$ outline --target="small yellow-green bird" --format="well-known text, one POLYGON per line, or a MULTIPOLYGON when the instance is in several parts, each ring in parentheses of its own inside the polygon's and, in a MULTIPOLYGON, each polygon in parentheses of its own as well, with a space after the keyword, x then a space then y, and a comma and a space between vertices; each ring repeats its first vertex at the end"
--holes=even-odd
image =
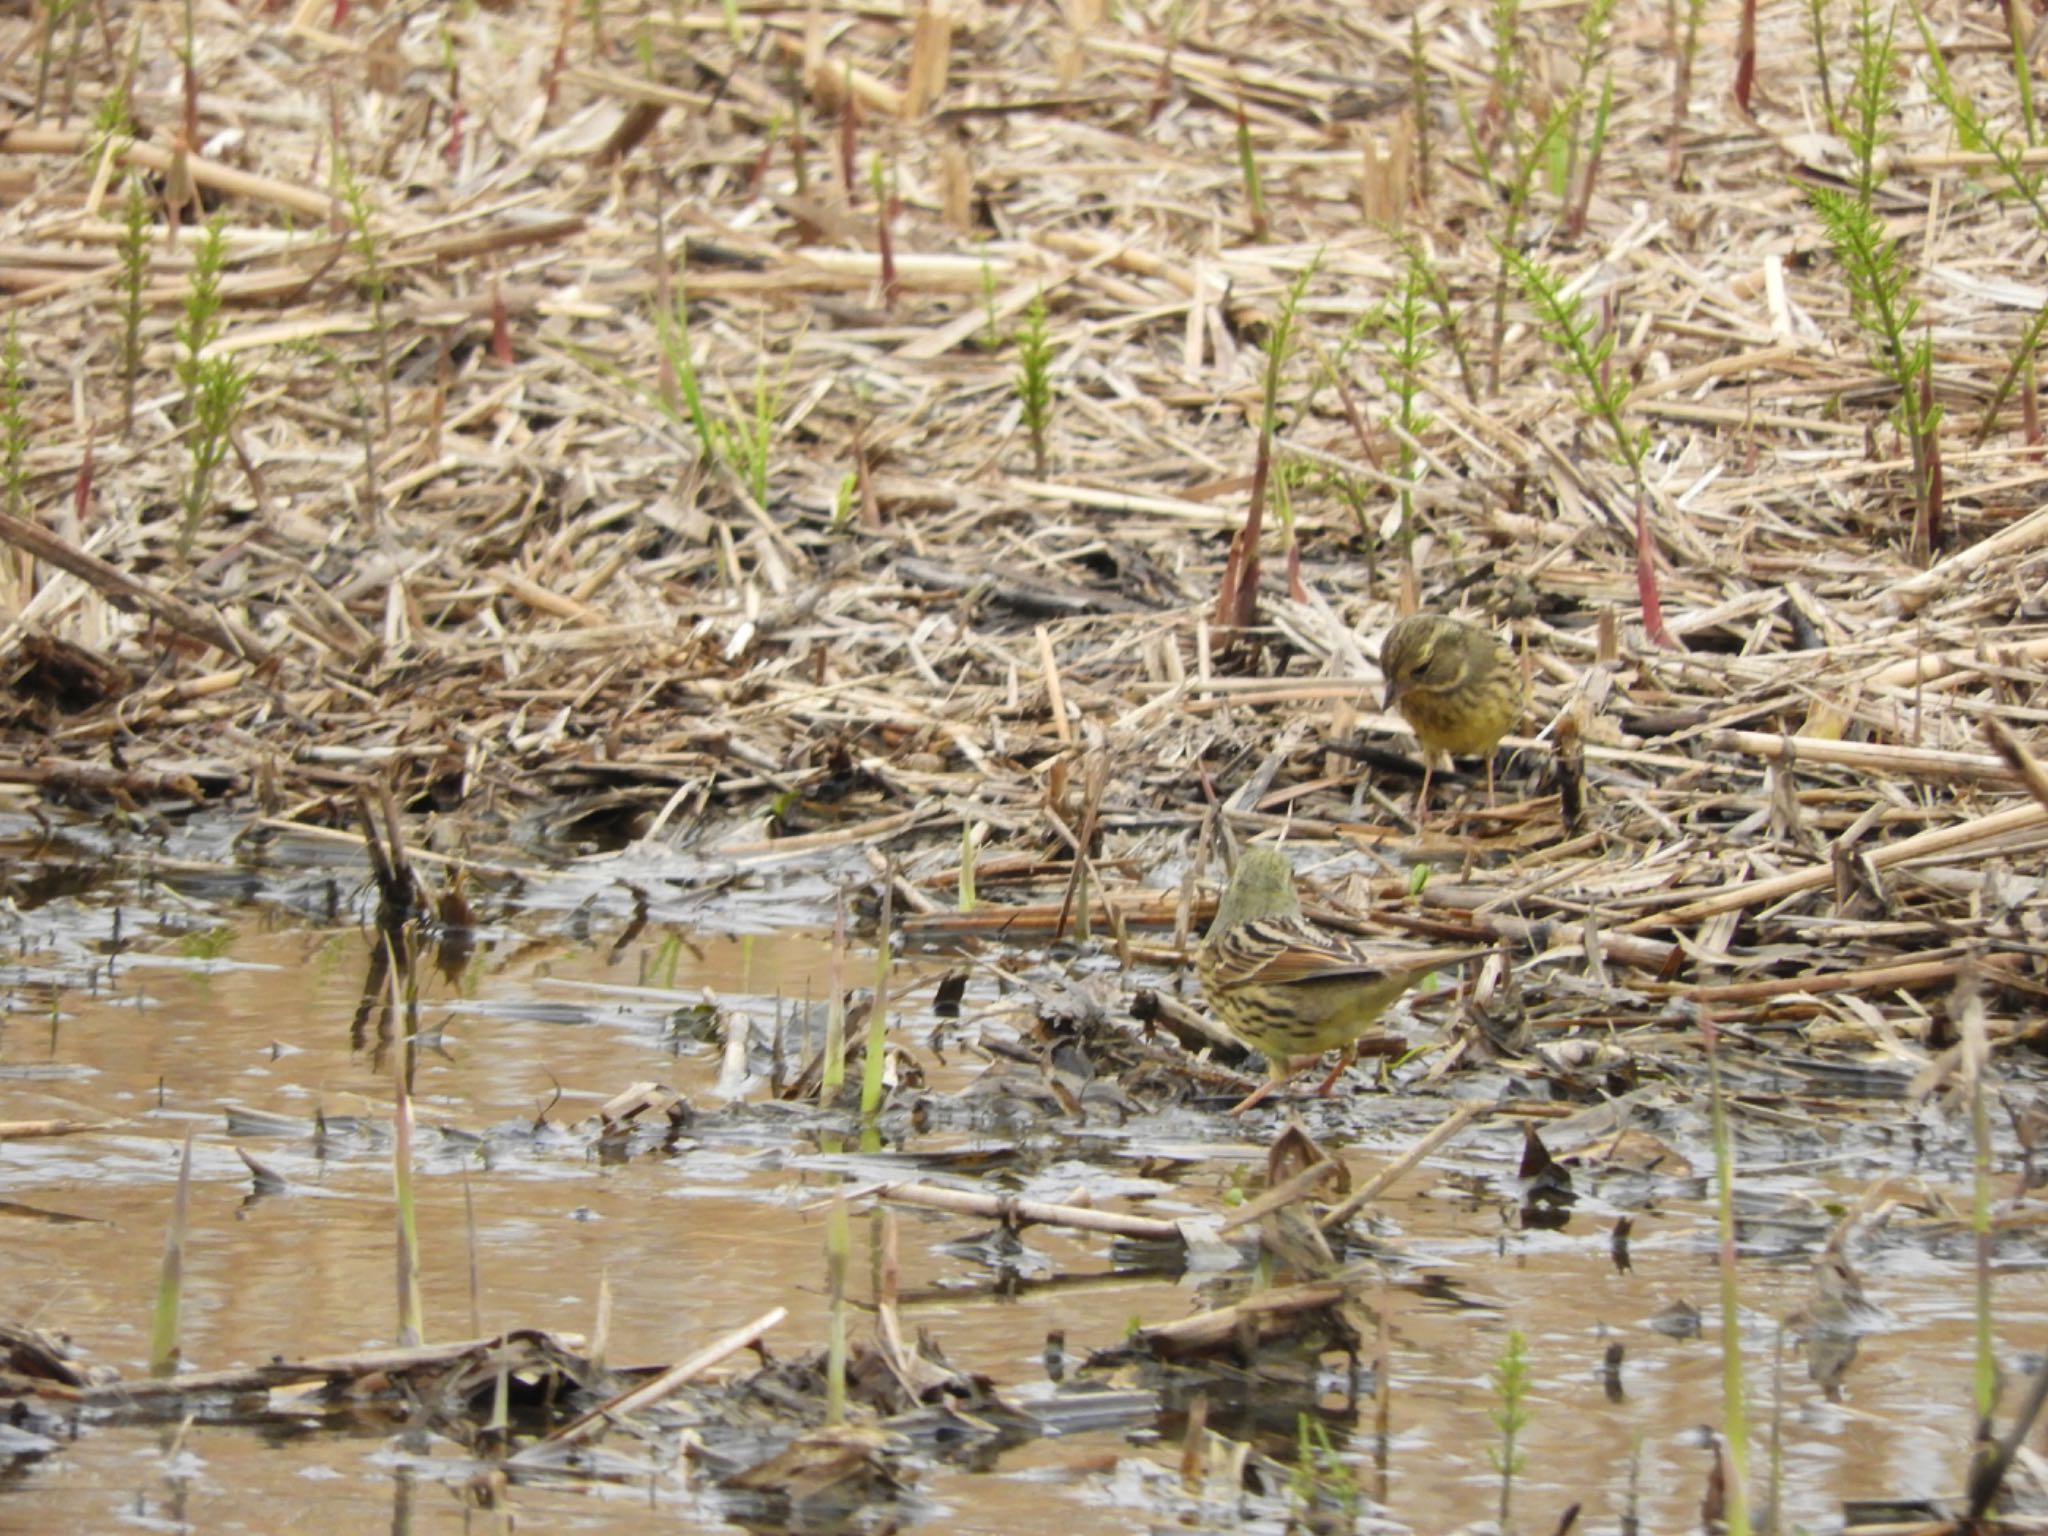
POLYGON ((1424 753, 1425 773, 1418 808, 1426 811, 1433 753, 1486 756, 1489 806, 1495 797, 1492 756, 1502 738, 1520 722, 1527 694, 1520 666, 1485 629, 1432 614, 1420 613, 1399 620, 1389 631, 1382 646, 1380 663, 1386 682, 1385 707, 1397 709, 1415 732, 1424 753))
POLYGON ((1408 988, 1430 970, 1474 957, 1474 950, 1375 956, 1345 937, 1316 927, 1302 916, 1292 867, 1284 852, 1257 845, 1243 851, 1208 932, 1196 953, 1196 971, 1211 1009, 1234 1036, 1265 1056, 1271 1079, 1230 1111, 1241 1114, 1289 1079, 1295 1057, 1347 1048, 1319 1091, 1327 1094, 1351 1056, 1350 1048, 1408 988))

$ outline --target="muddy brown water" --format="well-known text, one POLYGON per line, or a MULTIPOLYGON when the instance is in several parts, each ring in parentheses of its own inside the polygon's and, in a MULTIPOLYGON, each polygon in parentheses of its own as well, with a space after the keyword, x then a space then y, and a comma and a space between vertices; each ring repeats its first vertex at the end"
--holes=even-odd
MULTIPOLYGON (((827 989, 828 944, 816 929, 721 935, 696 914, 671 987, 647 983, 672 927, 658 920, 622 948, 623 908, 560 900, 503 904, 459 977, 423 973, 423 1023, 441 1035, 416 1066, 425 1310, 431 1338, 523 1325, 587 1333, 608 1283, 614 1362, 669 1362, 777 1304, 790 1309, 770 1344, 786 1356, 823 1344, 825 1207, 842 1184, 910 1176, 1058 1199, 1085 1187, 1107 1205, 1173 1216, 1218 1211, 1226 1188, 1259 1177, 1271 1116, 1236 1126, 1208 1110, 1006 1132, 955 1123, 921 1134, 902 1121, 882 1151, 860 1158, 823 1151, 816 1112, 718 1096, 719 1050, 673 1026, 702 994, 756 1014, 827 989), (575 1127, 627 1084, 653 1080, 683 1091, 701 1114, 676 1145, 607 1161, 575 1127), (473 1201, 482 1293, 472 1322, 465 1199, 473 1201), (946 1153, 997 1151, 995 1173, 949 1175, 946 1153), (1173 1176, 1140 1175, 1143 1158, 1175 1158, 1173 1176)), ((0 1142, 0 1315, 67 1336, 86 1363, 144 1371, 158 1258, 183 1137, 196 1137, 185 1291, 184 1358, 204 1369, 393 1341, 391 1169, 381 1134, 334 1137, 323 1156, 303 1136, 229 1137, 225 1109, 389 1123, 389 1055, 357 1020, 370 939, 346 914, 329 919, 316 881, 234 904, 202 882, 127 881, 17 902, 0 1019, 0 1122, 68 1117, 119 1122, 89 1135, 0 1142), (256 1196, 237 1144, 287 1175, 286 1193, 256 1196)), ((1315 1402, 1360 1487, 1398 1525, 1430 1532, 1492 1517, 1498 1500, 1491 1373, 1510 1327, 1524 1331, 1534 1376, 1515 1524, 1547 1531, 1567 1503, 1584 1503, 1580 1529, 1617 1530, 1633 1499, 1645 1530, 1693 1529, 1708 1458, 1697 1431, 1721 1413, 1711 1211, 1701 1182, 1592 1181, 1561 1230, 1525 1231, 1513 1217, 1521 1130, 1496 1120, 1410 1173, 1379 1206, 1378 1230, 1412 1266, 1366 1300, 1387 1321, 1391 1412, 1385 1440, 1332 1389, 1315 1402), (1703 1337, 1678 1338, 1654 1325, 1684 1301, 1706 1310, 1703 1337), (1609 1235, 1624 1207, 1635 1217, 1631 1271, 1616 1270, 1609 1235), (1598 1369, 1612 1343, 1624 1348, 1617 1399, 1598 1369)), ((378 1423, 308 1417, 261 1424, 88 1425, 55 1453, 0 1470, 0 1530, 643 1531, 654 1511, 682 1529, 728 1529, 725 1505, 683 1473, 636 1484, 519 1483, 492 1512, 465 1507, 461 1454, 378 1423)), ((1837 1403, 1808 1381, 1804 1353, 1789 1342, 1778 1375, 1786 1516, 1825 1529, 1849 1498, 1950 1495, 1960 1487, 1970 1426, 1971 1286, 1968 1233, 1901 1215, 1850 1246, 1874 1308, 1837 1403)), ((962 1243, 987 1223, 904 1211, 899 1220, 906 1316, 962 1365, 1021 1395, 1045 1391, 1043 1341, 1057 1328, 1074 1356, 1195 1310, 1210 1276, 1117 1272, 1108 1240, 1033 1227, 1008 1273, 962 1243)), ((914 1529, 988 1533, 1280 1528, 1283 1501, 1190 1496, 1177 1482, 1179 1415, 1169 1406, 1150 1424, 1029 1441, 974 1469, 928 1462, 899 1518, 914 1529)), ((1967 1208, 1962 1124, 1931 1109, 1886 1105, 1861 1135, 1821 1129, 1745 1138, 1744 1338, 1761 1467, 1778 1320, 1809 1301, 1809 1264, 1838 1210, 1878 1174, 1915 1175, 1967 1208)), ((1374 1169, 1449 1109, 1440 1098, 1305 1105, 1304 1117, 1363 1170, 1374 1169)), ((2001 1366, 2015 1379, 2046 1335, 2040 1247, 2002 1245, 1996 1287, 2001 1366)), ((904 1038, 922 1050, 936 965, 899 971, 904 1038)), ((972 1079, 972 1053, 949 1050, 930 1087, 941 1094, 972 1079)), ((1284 1428, 1212 1417, 1285 1457, 1284 1428)), ((807 899, 727 915, 757 927, 764 913, 816 918, 807 899)), ((1695 1120, 1669 1133, 1696 1167, 1709 1166, 1695 1120)), ((985 974, 969 989, 969 1025, 997 999, 985 974)), ((1448 1092, 1495 1094, 1498 1081, 1451 1079, 1448 1092)), ((871 975, 872 956, 854 954, 849 980, 871 975)))

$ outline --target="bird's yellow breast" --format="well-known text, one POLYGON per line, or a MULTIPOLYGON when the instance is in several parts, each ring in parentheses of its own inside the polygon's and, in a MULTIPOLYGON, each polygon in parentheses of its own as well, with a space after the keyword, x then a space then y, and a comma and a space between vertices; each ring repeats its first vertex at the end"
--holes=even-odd
POLYGON ((1461 755, 1482 755, 1491 753, 1520 717, 1522 699, 1518 681, 1498 670, 1483 680, 1467 680, 1441 690, 1414 686, 1401 694, 1397 706, 1426 749, 1461 755))

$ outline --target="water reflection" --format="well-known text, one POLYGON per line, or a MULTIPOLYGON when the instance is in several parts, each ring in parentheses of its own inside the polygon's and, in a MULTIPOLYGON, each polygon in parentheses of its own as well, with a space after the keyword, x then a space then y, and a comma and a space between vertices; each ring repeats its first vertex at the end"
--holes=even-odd
MULTIPOLYGON (((389 1154, 394 1043, 411 1034, 424 1303, 430 1337, 525 1323, 592 1331, 607 1287, 614 1360, 668 1362, 775 1301, 791 1308, 777 1347, 799 1353, 832 1331, 825 1234, 835 1191, 912 1176, 1056 1198, 1070 1191, 1174 1219, 1214 1214, 1265 1160, 1212 1116, 1180 1111, 1110 1115, 1030 1089, 1037 1067, 1011 1061, 978 1092, 988 981, 969 977, 941 1054, 929 1048, 941 971, 910 975, 894 1000, 906 1106, 863 1138, 853 1118, 773 1096, 805 1093, 830 987, 830 948, 814 935, 673 941, 660 923, 590 919, 586 936, 476 927, 413 974, 361 930, 308 928, 273 913, 230 925, 222 953, 179 955, 173 939, 133 965, 135 922, 87 912, 60 946, 20 954, 0 1032, 0 1122, 70 1116, 108 1130, 0 1143, 0 1289, 25 1318, 65 1328, 95 1362, 134 1371, 146 1353, 153 1265, 184 1128, 197 1125, 184 1350, 196 1365, 356 1349, 394 1338, 389 1154)), ((1525 1514, 1586 1499, 1588 1522, 1689 1523, 1703 1486, 1705 1453, 1684 1438, 1719 1394, 1712 1228, 1690 1171, 1526 1161, 1522 1130, 1499 1121, 1415 1172, 1377 1203, 1374 1247, 1337 1256, 1387 1273, 1364 1288, 1354 1332, 1279 1366, 1162 1384, 1166 1409, 1134 1447, 1123 1426, 977 1456, 987 1472, 927 1471, 933 1529, 954 1509, 1062 1535, 1132 1457, 1171 1467, 1198 1399, 1208 1426, 1282 1463, 1298 1457, 1305 1420, 1393 1516, 1430 1529, 1491 1514, 1489 1371, 1510 1325, 1527 1335, 1535 1380, 1525 1514), (1052 1499, 1028 1469, 1063 1468, 1052 1499)), ((1961 1477, 1969 1309, 1955 1301, 1970 1243, 1946 1229, 1883 1239, 1891 1263, 1857 1280, 1884 1312, 1844 1323, 1844 1288, 1810 1269, 1834 1225, 1819 1203, 1858 1181, 1829 1167, 1757 1180, 1742 1208, 1744 1343, 1763 1394, 1781 1317, 1808 1358, 1787 1447, 1787 1514, 1817 1524, 1849 1493, 1944 1492, 1961 1477), (1834 1401, 1916 1408, 1858 1431, 1881 1439, 1867 1454, 1843 1456, 1834 1401)), ((673 1483, 637 1496, 522 1483, 484 1496, 394 1452, 390 1425, 309 1424, 298 1436, 197 1423, 184 1439, 102 1428, 12 1471, 0 1497, 52 1528, 96 1529, 136 1513, 209 1525, 266 1498, 294 1500, 337 1528, 468 1529, 478 1520, 567 1531, 639 1528, 648 1498, 723 1519, 673 1483)), ((920 1213, 898 1217, 896 1294, 908 1327, 929 1329, 952 1361, 1015 1391, 1197 1305, 1186 1250, 920 1213)), ((1376 1167, 1442 1114, 1442 1101, 1395 1098, 1303 1107, 1354 1164, 1376 1167)), ((2038 1327, 2044 1296, 2038 1270, 2000 1276, 2001 1326, 2038 1327)), ((857 1242, 845 1286, 851 1335, 867 1327, 880 1242, 857 1242)), ((2032 1237, 2003 1238, 2015 1260, 2038 1261, 2032 1237)))

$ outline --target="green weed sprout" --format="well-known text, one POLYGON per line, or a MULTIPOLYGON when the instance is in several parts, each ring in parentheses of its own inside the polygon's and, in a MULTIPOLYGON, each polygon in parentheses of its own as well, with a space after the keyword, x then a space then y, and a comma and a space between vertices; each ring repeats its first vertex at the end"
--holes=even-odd
POLYGON ((6 512, 17 518, 25 517, 27 509, 26 453, 32 437, 26 410, 26 383, 24 361, 15 320, 10 316, 4 344, 0 344, 0 479, 4 479, 6 512))
POLYGON ((393 430, 389 329, 385 306, 387 288, 372 211, 365 188, 345 157, 336 155, 335 174, 358 254, 364 265, 362 285, 371 302, 373 332, 377 341, 380 412, 383 434, 388 438, 393 430))
POLYGON ((221 280, 225 265, 223 217, 218 216, 208 224, 195 249, 193 267, 177 338, 182 351, 176 373, 186 392, 188 468, 181 494, 183 524, 178 545, 180 556, 187 554, 202 518, 212 505, 214 480, 232 448, 232 435, 247 391, 248 375, 234 356, 207 350, 220 334, 221 280))
POLYGON ((141 177, 132 171, 127 178, 122 210, 122 227, 116 249, 120 267, 122 428, 124 435, 132 429, 137 382, 143 360, 141 330, 144 311, 143 295, 150 264, 148 248, 151 230, 151 211, 141 177))
POLYGON ((1627 383, 1609 367, 1614 341, 1613 330, 1602 327, 1577 294, 1569 292, 1560 274, 1539 258, 1502 247, 1502 254, 1537 314, 1543 331, 1581 386, 1575 400, 1582 411, 1607 426, 1617 461, 1627 468, 1637 494, 1643 494, 1643 465, 1648 443, 1648 430, 1631 427, 1626 419, 1627 383))
MULTIPOLYGON (((1989 120, 1975 94, 1957 87, 1925 16, 1916 5, 1915 18, 1928 49, 1928 87, 1949 118, 1960 149, 1990 157, 1996 176, 1983 178, 1993 195, 2026 204, 2038 227, 2048 231, 2048 198, 2043 198, 2048 172, 2028 163, 2024 153, 2039 142, 2029 69, 2022 54, 2017 63, 2021 132, 1998 131, 1989 120)), ((2044 333, 2048 331, 2048 306, 2041 307, 2026 324, 2010 364, 1981 415, 1976 436, 1979 446, 1987 439, 2013 389, 2031 373, 2044 333)))
POLYGON ((784 390, 795 349, 785 360, 780 374, 771 380, 764 346, 758 349, 751 410, 743 412, 727 391, 728 418, 725 430, 725 457, 745 483, 756 504, 765 502, 784 390))
POLYGON ((1539 122, 1533 135, 1524 137, 1522 120, 1527 79, 1520 37, 1520 0, 1495 0, 1490 18, 1494 34, 1492 105, 1498 115, 1498 142, 1507 146, 1504 167, 1484 140, 1463 96, 1458 99, 1459 114, 1471 149, 1491 196, 1502 207, 1502 226, 1496 242, 1501 257, 1496 268, 1488 387, 1497 391, 1500 385, 1508 289, 1511 276, 1509 254, 1519 248, 1521 226, 1539 169, 1550 163, 1579 111, 1578 93, 1569 93, 1539 122))
POLYGON ((184 1259, 189 1213, 193 1132, 188 1130, 184 1142, 173 1204, 160 1263, 160 1275, 152 1316, 150 1367, 152 1376, 167 1377, 175 1373, 181 1354, 181 1313, 184 1259))
MULTIPOLYGON (((1280 387, 1294 350, 1301 303, 1320 266, 1322 254, 1319 250, 1288 288, 1266 339, 1259 449, 1255 467, 1253 497, 1256 501, 1270 467, 1272 446, 1278 429, 1280 387)), ((1295 550, 1292 506, 1286 495, 1286 475, 1273 475, 1274 508, 1283 531, 1286 548, 1292 561, 1295 550)), ((1295 580, 1295 568, 1290 562, 1290 580, 1295 580)))
POLYGON ((1552 112, 1534 139, 1524 139, 1521 116, 1529 78, 1522 47, 1522 0, 1494 0, 1489 20, 1493 29, 1493 87, 1488 101, 1495 116, 1495 140, 1488 142, 1463 95, 1458 96, 1458 121, 1464 125, 1464 138, 1487 185, 1487 195, 1501 206, 1500 261, 1493 277, 1493 357, 1487 371, 1487 386, 1501 388, 1501 343, 1507 332, 1507 261, 1504 254, 1520 244, 1522 223, 1538 167, 1545 163, 1573 108, 1569 99, 1552 112), (1498 145, 1505 145, 1505 165, 1499 160, 1498 145))
POLYGON ((1924 558, 1938 541, 1940 502, 1938 426, 1941 412, 1932 399, 1932 348, 1928 337, 1912 335, 1919 305, 1908 289, 1911 279, 1897 241, 1889 236, 1875 207, 1875 193, 1882 176, 1878 157, 1895 104, 1895 10, 1878 17, 1874 0, 1858 0, 1853 24, 1857 58, 1835 126, 1850 150, 1853 164, 1849 188, 1812 186, 1807 197, 1826 231, 1849 288, 1851 315, 1863 335, 1870 363, 1899 393, 1893 416, 1907 443, 1914 469, 1912 550, 1924 558))
POLYGON ((232 925, 223 924, 213 927, 193 930, 180 937, 176 952, 183 958, 202 961, 219 959, 226 955, 235 941, 236 933, 232 925))
POLYGON ((1053 395, 1051 376, 1052 349, 1047 328, 1047 306, 1041 289, 1027 306, 1014 336, 1018 359, 1015 384, 1024 424, 1030 439, 1036 473, 1042 480, 1048 473, 1048 441, 1053 395))
MULTIPOLYGON (((1364 1502, 1353 1470, 1337 1455, 1326 1424, 1304 1411, 1297 1416, 1297 1459, 1290 1478, 1290 1503, 1299 1514, 1320 1500, 1335 1502, 1340 1518, 1337 1529, 1355 1529, 1364 1502)), ((1315 1528, 1297 1521, 1295 1528, 1315 1528)))
POLYGON ((130 104, 128 79, 122 78, 112 84, 93 115, 86 160, 97 164, 112 151, 122 149, 135 138, 135 130, 130 104))
POLYGON ((794 357, 793 348, 780 373, 772 376, 765 359, 757 365, 752 404, 744 412, 727 390, 725 415, 714 415, 695 361, 683 283, 677 281, 672 305, 655 307, 656 336, 663 367, 662 386, 654 398, 671 420, 690 429, 704 457, 731 469, 757 504, 765 499, 784 390, 794 357))
POLYGON ((1000 345, 1001 336, 997 308, 997 280, 993 263, 985 257, 981 263, 979 277, 980 291, 985 319, 985 344, 990 351, 996 350, 1000 345))
POLYGON ((1410 115, 1414 127, 1417 177, 1416 188, 1418 200, 1425 207, 1430 203, 1432 184, 1432 155, 1433 141, 1430 129, 1433 117, 1428 92, 1429 73, 1426 48, 1418 11, 1411 13, 1409 40, 1409 77, 1410 115))
MULTIPOLYGON (((1581 157, 1581 135, 1583 108, 1591 89, 1593 77, 1607 51, 1616 0, 1588 0, 1580 18, 1576 64, 1576 81, 1567 99, 1566 157, 1560 189, 1571 196, 1581 157)), ((1585 154, 1589 179, 1597 159, 1599 142, 1604 135, 1607 108, 1595 112, 1594 142, 1585 154)), ((1608 88, 1603 94, 1611 108, 1611 75, 1608 88)))
POLYGON ((43 0, 43 22, 38 47, 38 63, 32 118, 40 121, 44 110, 48 83, 54 59, 58 32, 70 19, 79 0, 43 0))
POLYGON ((188 440, 188 471, 182 497, 184 516, 179 545, 180 555, 188 553, 200 522, 212 503, 214 480, 232 448, 232 434, 247 392, 248 376, 234 357, 216 355, 204 359, 198 368, 188 440))
POLYGON ((207 226, 196 246, 181 319, 175 333, 182 355, 176 366, 176 375, 187 396, 188 408, 197 383, 201 357, 220 331, 221 281, 225 265, 224 216, 217 216, 207 226))
POLYGON ((1415 445, 1432 420, 1420 404, 1426 388, 1425 369, 1437 352, 1438 315, 1431 302, 1429 270, 1418 245, 1409 246, 1407 264, 1384 309, 1387 338, 1379 364, 1380 377, 1394 404, 1393 421, 1401 436, 1397 463, 1401 515, 1399 537, 1404 555, 1411 550, 1414 536, 1414 487, 1418 455, 1415 445))
POLYGON ((1236 105, 1235 142, 1241 176, 1245 187, 1250 227, 1254 243, 1265 244, 1270 234, 1268 212, 1247 117, 1241 97, 1236 105))
POLYGON ((1595 106, 1592 129, 1587 139, 1584 166, 1573 188, 1566 221, 1569 234, 1575 239, 1583 235, 1612 117, 1614 98, 1613 72, 1610 68, 1603 76, 1600 96, 1595 106))
POLYGON ((1411 238, 1404 241, 1404 248, 1412 271, 1422 284, 1437 318, 1435 334, 1449 352, 1458 369, 1461 390, 1470 403, 1477 405, 1481 398, 1478 377, 1449 287, 1421 244, 1411 238))
POLYGON ((1517 1328, 1508 1333, 1492 1379, 1496 1403, 1489 1413, 1500 1437, 1499 1444, 1489 1448, 1490 1458, 1501 1479, 1498 1518, 1502 1527, 1509 1529, 1513 1480, 1523 1466, 1523 1456, 1518 1447, 1519 1436, 1531 1418, 1527 1403, 1532 1375, 1527 1358, 1525 1335, 1517 1328))
POLYGON ((1706 9, 1706 0, 1684 0, 1684 25, 1682 33, 1674 42, 1674 70, 1672 118, 1670 126, 1670 172, 1675 182, 1679 175, 1684 140, 1683 131, 1689 112, 1689 101, 1706 9))
POLYGON ((1806 0, 1808 34, 1814 57, 1816 74, 1825 116, 1830 122, 1837 118, 1837 107, 1834 99, 1831 62, 1828 45, 1831 37, 1828 0, 1806 0))

